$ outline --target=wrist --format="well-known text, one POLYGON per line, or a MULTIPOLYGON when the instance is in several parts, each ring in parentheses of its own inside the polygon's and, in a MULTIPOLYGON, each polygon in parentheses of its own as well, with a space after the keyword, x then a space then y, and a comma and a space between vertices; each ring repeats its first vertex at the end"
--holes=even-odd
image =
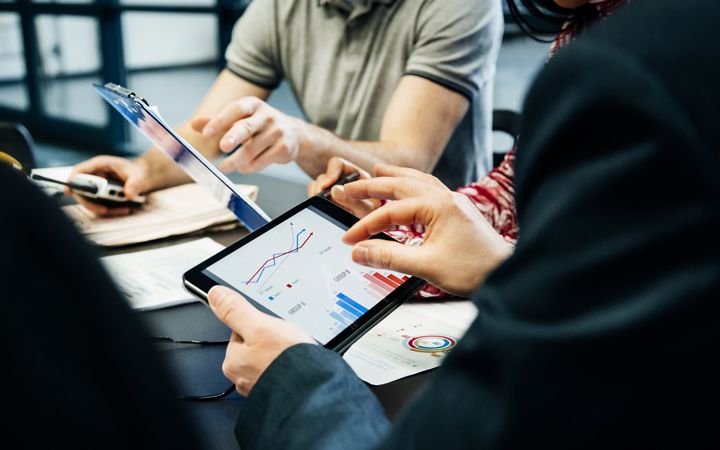
POLYGON ((299 121, 299 146, 297 158, 297 162, 303 167, 311 168, 316 166, 320 160, 319 167, 320 171, 317 174, 309 173, 313 177, 324 171, 326 162, 329 158, 327 150, 331 146, 330 142, 335 136, 329 131, 298 119, 295 119, 299 121))
POLYGON ((157 170, 156 165, 152 156, 152 153, 157 151, 155 149, 151 149, 133 161, 136 165, 140 167, 144 175, 148 187, 147 192, 156 190, 160 188, 159 183, 161 181, 157 175, 157 170))
POLYGON ((498 242, 489 248, 487 253, 480 259, 480 267, 476 271, 477 277, 475 285, 472 290, 473 292, 480 288, 485 282, 490 274, 500 265, 512 255, 514 248, 512 245, 504 241, 502 237, 498 235, 498 242))
POLYGON ((299 119, 295 119, 297 124, 298 134, 298 159, 303 158, 313 158, 313 153, 317 151, 320 131, 325 131, 299 119))

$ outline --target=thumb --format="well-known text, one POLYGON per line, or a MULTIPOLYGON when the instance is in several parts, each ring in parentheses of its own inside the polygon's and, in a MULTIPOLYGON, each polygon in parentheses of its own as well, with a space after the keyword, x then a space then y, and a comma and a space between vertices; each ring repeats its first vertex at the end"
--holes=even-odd
POLYGON ((208 302, 211 309, 218 319, 247 341, 247 334, 251 333, 252 326, 264 315, 254 307, 243 297, 238 293, 231 289, 217 285, 212 288, 208 294, 208 302))
POLYGON ((380 239, 373 239, 360 242, 353 247, 352 252, 352 258, 354 262, 362 265, 401 272, 412 275, 423 276, 422 261, 427 261, 421 254, 425 250, 420 246, 409 246, 393 241, 388 241, 380 239))
POLYGON ((210 120, 210 118, 208 117, 198 117, 196 118, 191 120, 190 124, 193 130, 201 134, 204 128, 210 120))
POLYGON ((349 197, 345 195, 344 186, 340 185, 335 185, 331 190, 330 200, 342 207, 357 217, 361 218, 366 216, 371 212, 376 209, 377 206, 370 200, 362 200, 349 197))
POLYGON ((132 199, 145 192, 148 190, 148 179, 144 174, 140 173, 130 172, 124 183, 123 189, 127 198, 132 199))

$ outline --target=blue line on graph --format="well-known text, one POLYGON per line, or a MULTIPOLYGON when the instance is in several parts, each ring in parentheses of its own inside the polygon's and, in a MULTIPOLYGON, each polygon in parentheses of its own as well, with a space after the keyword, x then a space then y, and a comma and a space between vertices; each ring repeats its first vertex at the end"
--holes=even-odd
MULTIPOLYGON (((246 284, 257 284, 260 280, 265 270, 276 265, 276 258, 280 256, 288 255, 291 253, 298 253, 299 249, 299 239, 302 233, 303 233, 307 230, 304 228, 299 232, 298 232, 295 238, 295 248, 286 252, 274 253, 271 259, 271 263, 265 265, 255 277, 254 281, 251 280, 246 282, 246 284)), ((293 225, 291 222, 291 233, 293 230, 293 225)))
POLYGON ((354 308, 361 312, 361 313, 365 313, 369 310, 363 306, 342 293, 338 293, 336 297, 344 301, 354 308))
POLYGON ((361 312, 352 307, 348 304, 342 300, 338 299, 336 303, 339 306, 354 316, 359 318, 362 314, 361 312))
POLYGON ((349 326, 350 324, 347 320, 336 313, 331 311, 329 315, 335 319, 337 321, 345 325, 345 326, 349 326))

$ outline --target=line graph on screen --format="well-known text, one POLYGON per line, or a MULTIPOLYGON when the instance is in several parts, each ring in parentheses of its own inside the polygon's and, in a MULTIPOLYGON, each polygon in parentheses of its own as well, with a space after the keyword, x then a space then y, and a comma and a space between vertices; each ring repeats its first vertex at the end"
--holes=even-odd
POLYGON ((298 254, 302 248, 306 245, 314 233, 310 232, 307 236, 303 236, 307 230, 303 227, 299 232, 295 233, 294 225, 291 221, 290 226, 290 234, 292 238, 290 249, 278 253, 274 253, 261 264, 251 277, 244 281, 245 285, 265 283, 270 280, 275 271, 271 271, 263 280, 263 276, 270 269, 274 267, 277 269, 287 258, 294 254, 298 254))

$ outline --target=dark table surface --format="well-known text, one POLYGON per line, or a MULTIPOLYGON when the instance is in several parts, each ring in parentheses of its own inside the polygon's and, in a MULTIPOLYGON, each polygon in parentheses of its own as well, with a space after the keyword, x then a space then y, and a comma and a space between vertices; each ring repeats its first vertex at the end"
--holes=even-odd
MULTIPOLYGON (((222 373, 221 366, 225 351, 225 346, 203 346, 168 344, 158 344, 164 357, 175 376, 183 395, 201 395, 220 392, 231 385, 222 373)), ((138 312, 152 336, 167 336, 175 339, 212 340, 228 339, 229 329, 218 321, 207 307, 198 302, 159 310, 138 312)), ((238 449, 233 432, 238 411, 244 399, 235 393, 225 399, 209 402, 189 402, 189 409, 209 447, 219 449, 238 449)), ((300 183, 256 174, 244 176, 234 181, 258 185, 260 189, 257 202, 273 219, 306 198, 305 187, 300 183)), ((370 387, 392 419, 410 397, 427 381, 430 373, 423 373, 381 386, 370 387)), ((177 238, 171 238, 144 244, 112 249, 102 251, 106 255, 119 254, 173 245, 195 239, 201 236, 188 236, 177 238)), ((211 232, 202 234, 224 245, 229 245, 248 233, 241 229, 220 232, 211 232)))

